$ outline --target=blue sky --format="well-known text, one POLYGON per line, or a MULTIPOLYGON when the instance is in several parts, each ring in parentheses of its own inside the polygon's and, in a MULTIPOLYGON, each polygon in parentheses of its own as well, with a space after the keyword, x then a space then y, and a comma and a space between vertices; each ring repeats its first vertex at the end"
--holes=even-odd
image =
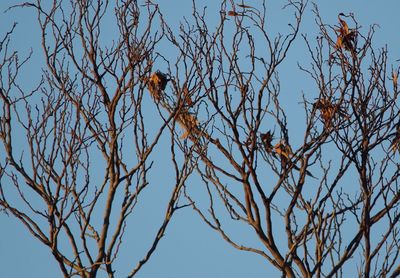
MULTIPOLYGON (((137 276, 142 278, 159 277, 174 278, 187 277, 191 278, 210 277, 279 277, 275 271, 267 262, 257 255, 238 251, 222 240, 220 236, 206 226, 194 212, 188 209, 177 212, 154 256, 143 268, 137 276)), ((25 277, 57 277, 59 273, 57 266, 49 251, 37 241, 13 218, 0 213, 0 276, 8 278, 25 277)), ((397 0, 380 1, 364 0, 347 0, 328 1, 316 1, 324 21, 330 24, 336 24, 338 12, 353 12, 360 23, 366 30, 370 24, 376 24, 380 26, 375 35, 375 47, 389 46, 389 61, 400 59, 400 39, 397 26, 400 4, 397 0)), ((296 119, 301 108, 300 104, 302 91, 306 94, 314 89, 313 83, 308 76, 297 68, 297 63, 308 64, 309 58, 304 41, 299 37, 279 70, 281 78, 282 93, 289 96, 283 99, 284 105, 288 109, 289 125, 295 132, 299 125, 296 119)), ((13 45, 22 55, 26 55, 30 49, 40 52, 40 40, 35 13, 28 9, 18 9, 1 15, 0 34, 4 35, 16 20, 18 24, 13 40, 13 45)), ((134 251, 126 262, 130 268, 142 255, 147 246, 146 239, 151 238, 157 227, 152 224, 161 218, 158 209, 162 209, 166 206, 162 205, 139 210, 132 220, 142 224, 142 229, 137 230, 126 242, 134 251)), ((191 1, 183 0, 160 1, 160 7, 170 24, 177 24, 185 15, 190 15, 191 1)), ((271 9, 271 28, 278 33, 287 24, 289 14, 280 9, 286 1, 268 1, 271 9)), ((312 11, 311 1, 304 16, 300 32, 307 34, 309 38, 317 37, 318 31, 312 11)), ((33 58, 20 77, 26 80, 28 86, 39 78, 41 60, 34 60, 41 56, 34 54, 33 58)), ((199 6, 206 5, 211 24, 219 18, 219 1, 196 1, 199 6)), ((0 4, 0 12, 20 1, 3 0, 0 4)), ((163 174, 152 177, 155 182, 160 182, 168 172, 167 168, 163 174)), ((157 193, 150 191, 143 197, 150 199, 157 193)), ((248 0, 246 4, 250 5, 258 0, 248 0)), ((156 195, 161 201, 164 196, 156 195)), ((125 268, 123 260, 120 267, 125 268)), ((243 230, 243 236, 249 235, 243 230)), ((255 239, 249 238, 250 243, 255 239)))

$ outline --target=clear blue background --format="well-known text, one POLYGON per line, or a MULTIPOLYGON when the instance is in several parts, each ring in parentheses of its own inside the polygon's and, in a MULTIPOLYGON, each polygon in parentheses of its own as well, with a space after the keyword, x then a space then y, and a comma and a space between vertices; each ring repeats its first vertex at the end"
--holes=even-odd
MULTIPOLYGON (((205 277, 280 277, 273 268, 262 258, 254 254, 238 251, 225 242, 220 236, 206 226, 190 208, 176 212, 164 237, 150 261, 142 269, 136 277, 196 278, 205 277)), ((48 249, 36 240, 13 218, 0 213, 0 277, 10 278, 29 277, 59 277, 60 273, 56 264, 48 249)), ((400 58, 400 44, 398 28, 400 4, 398 0, 383 1, 361 0, 344 0, 330 1, 316 1, 324 21, 330 24, 336 24, 338 12, 353 12, 365 31, 370 24, 379 24, 374 45, 378 47, 388 45, 390 55, 388 60, 393 62, 400 58)), ((302 38, 298 37, 285 62, 279 69, 282 88, 281 96, 289 96, 282 99, 288 112, 289 126, 295 129, 303 123, 296 120, 296 111, 301 111, 301 92, 306 94, 314 89, 313 83, 308 76, 297 68, 297 62, 307 65, 310 60, 302 38)), ((26 81, 27 86, 39 78, 41 61, 37 60, 41 51, 39 30, 37 26, 36 15, 32 9, 18 9, 2 14, 0 18, 0 36, 9 30, 15 20, 19 23, 13 38, 15 47, 23 57, 32 48, 36 53, 20 77, 26 81)), ((141 231, 133 235, 133 239, 126 242, 133 249, 131 257, 124 255, 127 259, 125 266, 122 260, 119 267, 131 269, 149 245, 146 241, 154 235, 161 216, 159 209, 165 209, 165 201, 161 207, 154 206, 136 213, 133 220, 144 227, 141 231)), ((192 1, 184 0, 159 1, 162 11, 171 24, 177 24, 182 17, 190 14, 192 1)), ((280 9, 286 1, 269 1, 272 26, 276 32, 280 31, 280 26, 287 26, 288 14, 280 9)), ((307 34, 310 40, 317 36, 318 30, 311 10, 312 6, 309 2, 300 31, 307 34)), ((219 1, 196 1, 199 6, 206 5, 210 19, 219 18, 219 1)), ((0 12, 20 1, 2 0, 0 4, 0 12)), ((148 191, 144 197, 151 200, 156 192, 148 191)), ((164 175, 152 176, 154 183, 164 175)), ((251 5, 258 0, 248 0, 246 4, 251 5)), ((349 273, 347 277, 355 277, 356 273, 349 273)))

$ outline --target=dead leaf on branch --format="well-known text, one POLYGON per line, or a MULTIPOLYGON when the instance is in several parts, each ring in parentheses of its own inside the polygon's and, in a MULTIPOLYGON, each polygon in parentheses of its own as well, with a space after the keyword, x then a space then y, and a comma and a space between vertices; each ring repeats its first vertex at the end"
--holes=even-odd
POLYGON ((163 92, 161 91, 164 91, 169 80, 166 75, 160 72, 161 71, 155 71, 150 77, 148 81, 147 85, 152 97, 156 102, 160 102, 160 101, 163 97, 163 92))
POLYGON ((293 154, 290 145, 286 144, 285 143, 283 140, 280 140, 273 148, 275 152, 276 153, 280 156, 282 161, 288 161, 292 155, 293 154))
POLYGON ((195 116, 187 111, 185 111, 178 114, 177 121, 182 128, 184 129, 184 132, 180 139, 185 139, 189 137, 189 136, 196 137, 200 136, 201 132, 199 126, 199 122, 195 116))
MULTIPOLYGON (((288 166, 298 171, 302 170, 296 165, 292 162, 293 156, 293 152, 289 144, 286 144, 284 140, 280 140, 273 148, 276 154, 280 156, 281 163, 281 167, 285 170, 288 166)), ((306 170, 305 169, 305 174, 313 178, 315 178, 315 177, 310 171, 306 170)))
POLYGON ((270 130, 266 133, 261 133, 261 135, 260 137, 265 150, 268 153, 272 153, 273 149, 272 141, 273 139, 273 134, 270 130))
POLYGON ((244 11, 244 12, 240 13, 236 12, 235 10, 231 10, 227 12, 227 15, 230 16, 243 16, 246 14, 244 13, 246 11, 250 11, 248 9, 256 9, 253 7, 248 5, 242 4, 235 4, 239 7, 243 9, 247 9, 245 10, 244 11))
POLYGON ((186 84, 186 82, 183 86, 183 94, 184 104, 189 107, 191 107, 193 104, 193 100, 192 102, 191 96, 189 92, 189 90, 186 84))
MULTIPOLYGON (((190 107, 194 105, 190 95, 189 90, 185 83, 182 90, 182 98, 183 102, 179 105, 179 111, 175 117, 176 120, 180 126, 184 129, 184 133, 181 137, 181 139, 185 139, 189 137, 192 139, 204 135, 199 126, 200 122, 197 120, 196 116, 189 112, 190 107)), ((147 85, 151 95, 154 101, 161 104, 169 113, 172 113, 170 106, 164 101, 164 91, 169 80, 166 74, 157 71, 152 73, 150 77, 147 81, 147 85)))
POLYGON ((396 71, 392 70, 392 76, 393 86, 395 90, 396 92, 397 90, 398 78, 399 70, 396 71))
POLYGON ((390 151, 397 152, 395 151, 399 151, 400 154, 400 126, 397 126, 395 135, 394 139, 393 139, 391 144, 390 151))
POLYGON ((336 30, 338 33, 336 44, 336 48, 339 49, 343 48, 346 50, 350 51, 354 51, 355 49, 356 30, 349 29, 348 25, 345 20, 342 19, 341 16, 346 16, 342 13, 338 14, 338 19, 340 24, 340 28, 336 30))
POLYGON ((394 152, 399 151, 400 153, 400 138, 395 138, 397 139, 393 140, 390 148, 390 151, 394 152))
POLYGON ((319 110, 321 114, 321 117, 324 123, 324 126, 329 128, 332 127, 332 122, 335 117, 335 116, 339 115, 341 117, 345 118, 349 118, 347 114, 343 111, 342 110, 338 104, 333 104, 330 100, 326 99, 318 99, 314 104, 314 108, 319 110))

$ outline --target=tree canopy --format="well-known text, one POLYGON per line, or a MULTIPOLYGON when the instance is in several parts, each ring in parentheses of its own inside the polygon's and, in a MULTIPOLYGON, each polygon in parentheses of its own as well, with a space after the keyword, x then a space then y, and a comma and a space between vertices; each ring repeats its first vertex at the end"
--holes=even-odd
MULTIPOLYGON (((40 63, 32 65, 35 50, 24 56, 14 49, 13 38, 17 25, 2 33, 0 44, 0 154, 0 211, 17 219, 34 238, 49 250, 63 277, 134 277, 155 257, 169 228, 181 211, 190 212, 193 219, 206 226, 231 247, 257 255, 272 270, 284 277, 344 277, 350 272, 363 277, 397 277, 400 273, 399 190, 400 121, 398 80, 399 68, 390 60, 388 47, 377 47, 373 40, 378 26, 361 24, 352 12, 339 12, 334 21, 327 22, 316 6, 304 1, 287 1, 282 12, 289 13, 285 26, 275 32, 270 26, 268 2, 252 3, 221 1, 214 12, 192 1, 191 13, 179 19, 179 25, 175 24, 156 1, 125 0, 49 1, 36 0, 10 7, 8 14, 21 8, 36 15, 42 54, 40 63), (296 73, 309 79, 308 92, 301 93, 302 88, 291 88, 292 92, 283 91, 281 87, 290 88, 290 77, 283 78, 280 69, 298 43, 304 44, 307 63, 299 62, 296 73), (306 11, 311 11, 318 32, 312 35, 301 29, 306 11), (34 66, 36 79, 21 78, 27 66, 34 66), (287 101, 295 101, 296 113, 288 107, 287 101)), ((170 254, 179 261, 184 254, 177 254, 171 247, 170 254)))

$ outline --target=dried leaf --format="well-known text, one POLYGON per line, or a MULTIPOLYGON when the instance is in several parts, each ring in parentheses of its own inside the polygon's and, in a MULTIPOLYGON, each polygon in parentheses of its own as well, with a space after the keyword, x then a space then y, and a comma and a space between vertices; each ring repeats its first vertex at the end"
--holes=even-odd
POLYGON ((153 73, 150 77, 148 81, 148 88, 154 100, 158 102, 161 100, 162 96, 162 92, 166 87, 168 80, 165 74, 164 74, 159 71, 153 73))
POLYGON ((393 140, 392 144, 390 148, 390 151, 395 152, 398 150, 399 150, 399 148, 400 142, 393 140))
POLYGON ((344 118, 348 118, 348 115, 343 111, 342 110, 338 104, 333 104, 327 99, 318 99, 314 104, 315 109, 316 109, 320 110, 321 116, 326 127, 331 127, 332 125, 332 120, 334 119, 335 115, 339 115, 339 116, 344 118))
POLYGON ((345 49, 349 51, 350 51, 354 50, 355 40, 355 31, 351 31, 350 33, 346 34, 346 35, 343 40, 345 49))
POLYGON ((157 79, 157 81, 158 85, 161 90, 165 90, 167 83, 169 80, 168 81, 167 76, 159 71, 158 71, 154 74, 153 74, 157 79))
POLYGON ((353 51, 355 47, 354 44, 355 46, 356 31, 354 30, 350 30, 345 20, 341 19, 340 16, 344 16, 345 15, 341 13, 338 17, 341 26, 340 27, 337 31, 339 32, 336 44, 336 48, 338 49, 343 48, 349 51, 353 51))
POLYGON ((267 153, 271 153, 273 149, 272 143, 273 137, 273 133, 272 135, 271 131, 268 131, 268 132, 264 134, 262 132, 260 137, 265 150, 267 153))
POLYGON ((392 77, 394 86, 397 86, 398 76, 398 72, 392 71, 392 77))
POLYGON ((343 41, 341 36, 338 36, 336 43, 336 48, 339 49, 343 47, 343 41))
POLYGON ((193 102, 189 93, 189 92, 188 88, 186 84, 184 84, 183 89, 183 96, 185 105, 189 106, 190 108, 193 104, 193 102))
POLYGON ((186 111, 180 113, 177 120, 179 124, 184 130, 184 134, 179 138, 184 139, 185 139, 190 136, 198 136, 201 134, 200 130, 198 126, 199 122, 195 116, 186 111))
POLYGON ((392 141, 391 145, 390 150, 391 151, 395 152, 398 151, 400 152, 400 126, 398 126, 396 130, 395 137, 392 141))
POLYGON ((342 26, 341 30, 343 31, 344 35, 347 35, 349 33, 349 29, 347 23, 343 20, 339 18, 340 23, 342 26))
MULTIPOLYGON (((285 144, 284 140, 279 140, 281 141, 274 146, 274 150, 279 156, 280 154, 281 164, 282 168, 286 168, 287 166, 291 167, 296 170, 299 171, 301 170, 298 166, 292 163, 291 160, 293 156, 293 152, 290 146, 290 145, 285 144)), ((307 170, 305 170, 306 175, 307 175, 314 178, 316 177, 312 175, 312 173, 307 170)))
POLYGON ((279 141, 274 147, 274 150, 279 156, 280 154, 281 160, 286 160, 286 161, 290 159, 290 156, 292 156, 292 150, 290 146, 285 144, 283 140, 279 141))

